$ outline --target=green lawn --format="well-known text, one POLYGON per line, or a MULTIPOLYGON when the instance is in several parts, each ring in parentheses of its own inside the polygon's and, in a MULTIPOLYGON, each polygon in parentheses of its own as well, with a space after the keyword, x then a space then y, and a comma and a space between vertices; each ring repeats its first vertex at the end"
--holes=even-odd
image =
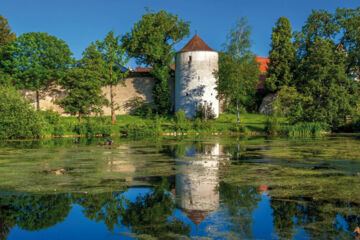
MULTIPOLYGON (((195 121, 189 120, 179 127, 176 123, 173 115, 163 116, 160 117, 160 126, 159 130, 151 130, 158 132, 184 132, 195 133, 224 132, 230 132, 234 131, 234 126, 237 126, 237 121, 236 114, 220 114, 219 118, 213 120, 209 120, 205 122, 201 122, 196 125, 195 121), (203 124, 206 127, 202 127, 203 124)), ((130 115, 117 115, 117 121, 115 125, 112 125, 110 116, 106 116, 101 118, 89 117, 94 126, 102 126, 108 129, 106 130, 112 134, 119 134, 125 132, 129 125, 138 125, 139 131, 144 128, 150 127, 156 125, 155 117, 148 118, 130 115)), ((240 114, 240 121, 242 126, 246 127, 246 132, 264 132, 267 119, 267 115, 253 114, 240 114)), ((77 117, 61 117, 60 124, 63 128, 63 132, 62 135, 74 135, 78 134, 75 129, 79 127, 79 123, 77 117)), ((54 130, 50 128, 44 135, 56 135, 54 130)), ((86 121, 84 118, 82 125, 86 125, 86 121)), ((281 122, 286 122, 282 118, 281 122)))

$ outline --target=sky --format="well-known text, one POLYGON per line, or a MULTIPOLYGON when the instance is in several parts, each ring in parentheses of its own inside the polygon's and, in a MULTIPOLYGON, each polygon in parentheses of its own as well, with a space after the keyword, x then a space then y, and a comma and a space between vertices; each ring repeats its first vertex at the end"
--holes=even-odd
MULTIPOLYGON (((81 58, 82 51, 94 41, 103 39, 109 30, 114 30, 116 34, 122 35, 130 31, 135 22, 139 21, 142 15, 146 13, 145 6, 156 11, 163 9, 170 13, 177 14, 185 21, 190 21, 191 35, 175 46, 176 51, 181 49, 196 32, 209 46, 216 50, 220 50, 230 29, 239 18, 245 16, 252 27, 252 51, 258 56, 267 56, 270 49, 270 39, 272 28, 279 17, 284 16, 289 19, 294 30, 300 30, 313 9, 323 9, 334 12, 336 8, 353 8, 360 7, 360 0, 180 0, 176 1, 168 0, 65 0, 0 0, 0 14, 7 18, 12 29, 17 35, 27 32, 46 32, 67 42, 76 59, 81 58)), ((133 60, 128 65, 134 68, 137 63, 133 60)))

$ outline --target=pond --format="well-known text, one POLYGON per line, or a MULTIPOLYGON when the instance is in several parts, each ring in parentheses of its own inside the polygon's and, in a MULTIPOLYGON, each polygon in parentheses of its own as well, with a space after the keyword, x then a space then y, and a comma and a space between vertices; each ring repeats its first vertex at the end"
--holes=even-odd
POLYGON ((326 136, 318 138, 275 138, 248 136, 190 136, 186 137, 163 137, 137 140, 125 138, 113 138, 113 145, 104 145, 104 139, 58 139, 33 141, 0 142, 0 239, 293 239, 354 239, 353 230, 360 225, 360 138, 356 136, 326 136))

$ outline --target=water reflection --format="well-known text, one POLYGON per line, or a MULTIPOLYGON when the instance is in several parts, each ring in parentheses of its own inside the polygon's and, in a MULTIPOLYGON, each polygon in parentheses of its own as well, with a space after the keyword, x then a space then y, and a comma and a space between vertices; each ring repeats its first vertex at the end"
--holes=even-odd
POLYGON ((179 173, 176 176, 176 195, 177 205, 197 226, 206 218, 208 214, 219 208, 219 193, 218 189, 219 179, 218 173, 220 161, 220 147, 218 143, 214 145, 202 145, 200 149, 193 145, 185 147, 183 155, 176 156, 181 160, 177 160, 177 169, 179 173))
POLYGON ((0 149, 1 192, 0 197, 0 239, 51 239, 59 234, 67 238, 80 238, 97 239, 102 238, 127 239, 138 238, 179 239, 206 237, 213 239, 293 239, 353 239, 352 231, 360 224, 360 179, 357 174, 360 170, 360 152, 344 153, 343 149, 353 149, 360 146, 358 139, 341 139, 335 138, 315 140, 248 138, 211 138, 205 139, 172 139, 153 143, 116 141, 112 148, 105 148, 97 144, 89 145, 66 143, 66 147, 41 149, 38 144, 36 149, 29 148, 23 152, 10 146, 0 149), (60 175, 53 170, 65 169, 60 175), (62 193, 55 194, 54 188, 62 193))

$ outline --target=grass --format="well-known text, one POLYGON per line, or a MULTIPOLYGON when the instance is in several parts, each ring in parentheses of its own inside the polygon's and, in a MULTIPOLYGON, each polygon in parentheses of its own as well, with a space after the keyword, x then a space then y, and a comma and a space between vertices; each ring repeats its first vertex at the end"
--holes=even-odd
MULTIPOLYGON (((141 135, 152 135, 160 133, 215 133, 244 132, 265 132, 266 116, 258 114, 241 114, 240 119, 241 123, 237 124, 237 119, 235 114, 220 114, 219 118, 212 120, 205 121, 195 120, 186 120, 178 123, 173 115, 161 116, 152 116, 151 118, 129 115, 117 115, 117 120, 115 125, 111 124, 111 120, 110 116, 105 116, 100 118, 90 117, 91 127, 90 134, 95 135, 104 132, 108 132, 112 134, 120 134, 122 133, 129 134, 138 132, 141 135)), ((76 117, 60 117, 59 123, 45 130, 44 134, 45 136, 58 135, 73 135, 84 134, 87 130, 79 125, 89 126, 85 124, 88 120, 84 120, 80 125, 76 117)))

